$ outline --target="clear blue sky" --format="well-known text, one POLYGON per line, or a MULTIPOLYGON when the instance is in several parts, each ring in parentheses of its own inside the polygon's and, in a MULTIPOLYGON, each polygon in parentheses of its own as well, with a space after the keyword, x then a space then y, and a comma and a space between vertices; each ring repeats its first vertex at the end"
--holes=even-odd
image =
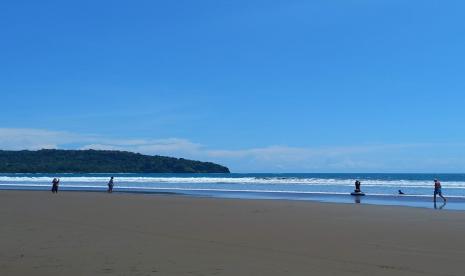
POLYGON ((465 22, 463 1, 354 1, 275 1, 217 1, 21 1, 0 2, 0 90, 2 102, 0 114, 0 147, 7 149, 53 147, 62 148, 113 148, 215 161, 230 166, 234 171, 295 172, 333 171, 338 172, 392 171, 465 172, 465 22))

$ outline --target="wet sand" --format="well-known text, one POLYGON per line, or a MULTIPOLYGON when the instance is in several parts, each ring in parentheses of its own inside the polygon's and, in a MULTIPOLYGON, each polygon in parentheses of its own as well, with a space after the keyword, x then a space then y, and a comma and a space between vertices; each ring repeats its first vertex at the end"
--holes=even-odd
POLYGON ((0 275, 291 275, 463 275, 465 268, 465 212, 402 207, 352 204, 338 204, 292 201, 217 199, 161 195, 78 192, 60 192, 56 195, 46 192, 18 191, 0 191, 0 275))

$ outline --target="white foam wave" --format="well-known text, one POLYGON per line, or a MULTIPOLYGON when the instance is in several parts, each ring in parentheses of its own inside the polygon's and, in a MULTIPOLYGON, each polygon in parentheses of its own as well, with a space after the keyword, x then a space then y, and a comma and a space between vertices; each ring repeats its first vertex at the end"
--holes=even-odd
MULTIPOLYGON (((258 185, 262 184, 267 185, 277 184, 282 185, 310 185, 353 186, 354 179, 313 178, 299 178, 271 177, 267 178, 253 177, 135 177, 122 176, 115 179, 118 183, 149 183, 153 184, 162 183, 172 183, 195 184, 199 183, 206 184, 254 184, 258 185)), ((372 179, 368 180, 363 180, 362 185, 365 187, 391 187, 418 188, 425 187, 430 188, 432 185, 432 181, 416 180, 393 180, 372 179)), ((0 183, 51 183, 51 177, 39 176, 0 176, 0 183)), ((86 176, 82 177, 70 176, 65 176, 60 178, 62 183, 106 183, 109 178, 101 176, 86 176)), ((450 188, 465 188, 465 181, 453 181, 449 182, 442 182, 443 187, 450 188)))

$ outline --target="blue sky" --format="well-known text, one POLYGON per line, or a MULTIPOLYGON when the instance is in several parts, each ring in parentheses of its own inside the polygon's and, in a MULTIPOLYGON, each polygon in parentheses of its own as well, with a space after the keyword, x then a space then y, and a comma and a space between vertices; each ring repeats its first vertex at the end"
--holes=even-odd
POLYGON ((465 52, 465 4, 461 1, 288 1, 81 1, 1 1, 0 6, 0 90, 2 102, 0 113, 0 149, 71 148, 119 149, 221 162, 237 172, 465 172, 465 52))

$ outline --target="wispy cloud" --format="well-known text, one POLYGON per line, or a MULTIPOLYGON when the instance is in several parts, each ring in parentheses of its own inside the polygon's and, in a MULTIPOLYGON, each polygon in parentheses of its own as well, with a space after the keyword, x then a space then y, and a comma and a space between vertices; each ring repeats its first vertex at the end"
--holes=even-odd
POLYGON ((44 130, 40 129, 22 129, 4 128, 0 128, 0 145, 2 149, 11 150, 29 149, 56 148, 61 144, 66 144, 80 139, 81 136, 66 132, 44 130))
POLYGON ((54 131, 39 129, 26 129, 0 128, 0 148, 7 150, 17 150, 26 149, 33 150, 46 148, 49 149, 62 148, 122 150, 138 152, 148 154, 189 154, 198 152, 202 149, 202 145, 190 142, 189 140, 176 138, 158 139, 123 139, 109 138, 104 136, 89 134, 79 134, 62 131, 54 131))
POLYGON ((457 152, 465 152, 465 145, 419 143, 391 144, 380 144, 333 147, 293 147, 282 145, 274 145, 265 147, 235 150, 209 148, 208 146, 193 142, 187 139, 174 138, 160 139, 119 139, 90 134, 82 134, 60 131, 54 131, 39 129, 24 129, 0 128, 0 148, 10 150, 52 148, 121 150, 130 151, 153 155, 164 155, 218 162, 228 166, 234 171, 253 172, 317 172, 334 171, 338 172, 353 171, 451 171, 460 171, 465 165, 465 161, 457 152), (428 156, 424 153, 429 151, 434 152, 428 156))
POLYGON ((157 139, 135 140, 129 140, 119 139, 120 140, 103 139, 98 143, 88 144, 79 148, 83 149, 100 149, 123 150, 155 155, 175 155, 179 156, 188 155, 194 155, 202 151, 202 146, 185 139, 171 138, 166 139, 157 139))

